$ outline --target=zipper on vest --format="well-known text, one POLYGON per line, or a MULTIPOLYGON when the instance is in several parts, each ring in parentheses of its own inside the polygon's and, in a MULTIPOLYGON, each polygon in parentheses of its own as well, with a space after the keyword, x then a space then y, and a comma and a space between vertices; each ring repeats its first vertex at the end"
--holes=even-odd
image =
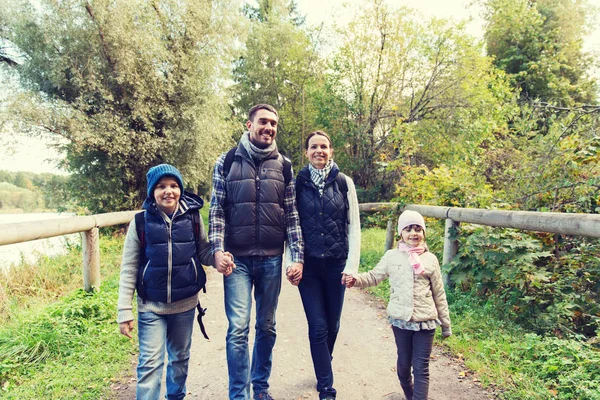
POLYGON ((195 282, 197 282, 198 278, 198 271, 197 266, 195 262, 194 257, 192 257, 191 260, 192 264, 194 268, 195 274, 195 282))
POLYGON ((171 303, 171 291, 172 269, 172 221, 167 222, 168 234, 168 264, 167 297, 167 303, 171 303))
POLYGON ((264 160, 261 160, 257 168, 256 179, 255 178, 256 199, 255 210, 256 214, 255 235, 256 239, 255 244, 256 255, 260 255, 260 248, 259 243, 261 243, 260 236, 259 238, 260 232, 259 226, 260 224, 260 182, 261 184, 260 176, 262 169, 263 164, 264 160))

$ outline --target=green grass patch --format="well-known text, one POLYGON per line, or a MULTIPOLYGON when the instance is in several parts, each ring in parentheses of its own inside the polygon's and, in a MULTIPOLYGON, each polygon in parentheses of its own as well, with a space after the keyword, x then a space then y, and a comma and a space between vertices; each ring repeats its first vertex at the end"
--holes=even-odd
MULTIPOLYGON (((120 263, 123 237, 101 236, 101 259, 102 285, 96 293, 87 293, 80 289, 72 290, 70 280, 64 286, 56 285, 53 290, 59 294, 61 286, 64 290, 56 301, 36 303, 29 301, 30 306, 22 309, 11 307, 10 317, 4 317, 5 322, 0 330, 0 397, 10 399, 72 398, 85 399, 111 398, 110 384, 130 366, 132 354, 137 352, 136 344, 120 335, 116 321, 116 310, 120 263)), ((72 249, 72 254, 47 260, 38 266, 40 276, 48 269, 53 270, 62 262, 68 262, 73 257, 77 257, 78 249, 72 249)), ((79 253, 77 278, 82 287, 81 257, 79 253)), ((69 266, 65 272, 72 273, 69 266)), ((23 300, 27 301, 28 297, 24 295, 23 300)))
MULTIPOLYGON (((510 400, 573 399, 582 400, 600 400, 600 352, 584 341, 573 339, 563 339, 551 336, 545 337, 532 333, 503 317, 502 310, 495 308, 492 301, 486 302, 472 295, 449 290, 448 295, 454 335, 441 343, 455 355, 463 359, 467 367, 476 372, 483 385, 499 388, 499 398, 510 400)), ((360 270, 364 272, 373 268, 383 255, 383 246, 385 239, 385 230, 377 228, 369 228, 362 231, 361 262, 360 270)), ((389 284, 387 279, 376 288, 370 288, 369 291, 387 302, 389 298, 389 284)), ((439 241, 428 240, 431 249, 438 255, 439 241)))

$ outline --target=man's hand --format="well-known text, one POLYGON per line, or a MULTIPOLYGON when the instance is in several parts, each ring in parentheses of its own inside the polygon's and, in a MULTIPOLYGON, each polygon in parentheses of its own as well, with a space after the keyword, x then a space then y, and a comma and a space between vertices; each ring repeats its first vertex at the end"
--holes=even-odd
POLYGON ((218 251, 214 253, 215 260, 215 264, 217 271, 221 273, 225 276, 229 276, 232 272, 235 267, 234 259, 232 254, 228 252, 218 251))
POLYGON ((127 321, 125 322, 119 323, 120 333, 129 338, 132 338, 131 333, 132 330, 133 332, 134 326, 134 322, 132 321, 127 321))
POLYGON ((356 279, 350 275, 345 273, 342 273, 342 275, 341 284, 346 286, 346 288, 352 288, 355 284, 356 283, 356 279))
POLYGON ((300 282, 302 278, 303 268, 303 264, 295 262, 291 266, 287 267, 286 272, 286 276, 288 280, 292 285, 297 286, 300 282))

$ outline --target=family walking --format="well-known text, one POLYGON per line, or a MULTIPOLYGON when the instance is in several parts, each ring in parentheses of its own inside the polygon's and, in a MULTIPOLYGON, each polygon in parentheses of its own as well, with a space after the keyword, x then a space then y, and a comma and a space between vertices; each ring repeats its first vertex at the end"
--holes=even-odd
POLYGON ((203 334, 199 293, 205 287, 206 277, 202 265, 212 265, 223 275, 225 312, 228 322, 226 345, 229 400, 272 399, 269 393, 273 348, 276 341, 276 314, 283 276, 298 289, 307 320, 310 349, 319 399, 336 399, 332 364, 346 288, 376 285, 389 277, 391 289, 388 313, 397 348, 397 374, 406 399, 427 399, 429 384, 429 359, 436 327, 441 325, 443 337, 451 336, 450 320, 438 259, 428 250, 425 240, 426 229, 423 217, 414 211, 404 211, 398 221, 399 245, 388 252, 373 270, 359 274, 361 231, 356 191, 353 181, 341 172, 333 159, 334 151, 330 137, 323 131, 311 132, 304 143, 308 164, 294 177, 291 162, 278 152, 276 140, 279 117, 276 109, 264 103, 250 108, 244 133, 236 147, 218 157, 213 172, 208 235, 198 211, 204 204, 200 197, 184 191, 183 177, 173 165, 163 164, 151 168, 147 174, 147 196, 143 209, 130 224, 123 251, 118 306, 118 322, 122 334, 130 338, 134 328, 133 299, 136 292, 139 347, 136 399, 159 399, 166 354, 166 399, 181 399, 185 397, 192 333, 196 309, 203 334), (250 316, 254 302, 256 319, 253 349, 249 350, 250 316))

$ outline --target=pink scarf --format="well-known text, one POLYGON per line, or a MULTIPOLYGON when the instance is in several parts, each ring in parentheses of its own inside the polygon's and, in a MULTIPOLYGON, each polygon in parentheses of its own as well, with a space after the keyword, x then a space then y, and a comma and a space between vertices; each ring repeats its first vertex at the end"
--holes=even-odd
POLYGON ((413 247, 408 245, 403 242, 398 242, 398 249, 403 252, 407 252, 408 254, 409 262, 412 266, 415 274, 422 274, 425 270, 422 264, 419 256, 425 252, 425 248, 422 246, 413 247))

